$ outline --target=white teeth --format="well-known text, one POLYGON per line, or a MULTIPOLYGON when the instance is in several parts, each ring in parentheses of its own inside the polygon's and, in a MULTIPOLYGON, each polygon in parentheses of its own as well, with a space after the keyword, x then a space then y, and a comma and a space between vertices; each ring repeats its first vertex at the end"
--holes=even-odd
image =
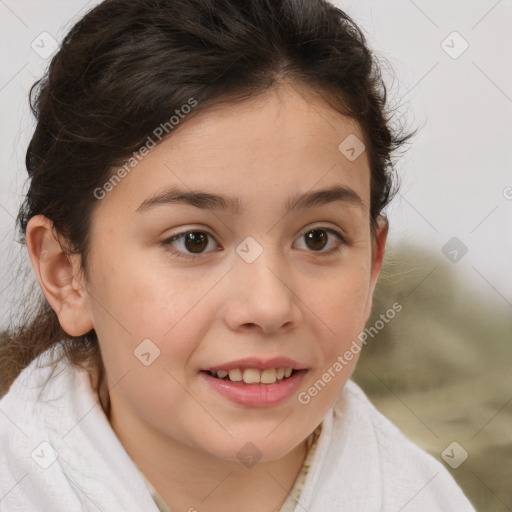
POLYGON ((232 381, 237 382, 242 381, 243 376, 241 370, 237 369, 231 369, 233 370, 229 370, 229 379, 232 381))
POLYGON ((277 377, 277 373, 276 369, 266 369, 261 372, 260 381, 262 383, 268 384, 272 384, 276 382, 277 377))
POLYGON ((235 382, 240 382, 242 381, 248 384, 254 384, 258 383, 269 384, 273 384, 277 381, 290 377, 293 371, 293 368, 273 368, 262 370, 252 368, 243 370, 238 369, 226 370, 218 370, 212 374, 220 379, 229 380, 235 382))
POLYGON ((260 371, 256 369, 246 369, 243 373, 243 378, 244 382, 248 384, 259 383, 260 381, 260 371))

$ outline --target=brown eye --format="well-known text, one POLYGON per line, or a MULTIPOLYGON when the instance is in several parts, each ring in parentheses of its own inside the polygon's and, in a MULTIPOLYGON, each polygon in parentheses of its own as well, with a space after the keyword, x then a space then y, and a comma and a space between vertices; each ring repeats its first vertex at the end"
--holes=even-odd
POLYGON ((208 243, 208 238, 206 234, 202 232, 187 232, 184 237, 184 242, 185 248, 189 251, 193 253, 199 253, 203 251, 207 247, 208 243))
POLYGON ((173 255, 186 258, 193 258, 197 255, 207 254, 213 251, 211 250, 213 249, 207 250, 210 241, 216 241, 209 233, 201 231, 187 231, 175 235, 164 241, 162 243, 173 255))
POLYGON ((306 243, 309 248, 316 251, 323 249, 326 244, 328 240, 328 236, 324 230, 317 229, 309 231, 305 235, 306 243))
POLYGON ((305 232, 300 236, 299 241, 305 245, 301 248, 299 243, 299 248, 304 249, 310 252, 317 252, 321 255, 330 255, 340 250, 344 245, 348 245, 348 243, 344 237, 338 232, 332 229, 324 228, 314 228, 305 232))

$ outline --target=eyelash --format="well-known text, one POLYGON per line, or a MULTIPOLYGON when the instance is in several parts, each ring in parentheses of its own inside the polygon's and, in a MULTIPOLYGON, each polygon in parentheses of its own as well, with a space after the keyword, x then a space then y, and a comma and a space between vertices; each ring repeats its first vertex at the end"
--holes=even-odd
MULTIPOLYGON (((213 235, 204 230, 188 230, 177 234, 163 241, 162 243, 169 252, 178 257, 192 260, 214 251, 210 251, 205 253, 198 253, 194 255, 189 253, 185 253, 177 250, 172 247, 171 243, 190 233, 204 233, 213 239, 214 239, 213 235)), ((308 251, 319 255, 320 256, 331 256, 340 252, 343 247, 350 244, 341 233, 333 229, 325 227, 319 226, 318 227, 314 227, 302 232, 299 238, 312 231, 324 231, 333 235, 339 240, 340 244, 336 247, 328 251, 308 251)))

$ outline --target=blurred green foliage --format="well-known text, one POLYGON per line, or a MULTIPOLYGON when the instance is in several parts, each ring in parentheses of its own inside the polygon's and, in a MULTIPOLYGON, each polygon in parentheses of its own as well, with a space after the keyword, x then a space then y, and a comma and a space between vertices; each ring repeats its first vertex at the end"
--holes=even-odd
MULTIPOLYGON (((401 303, 404 309, 373 338, 369 337, 353 376, 379 410, 395 424, 408 437, 444 464, 462 488, 477 510, 483 512, 503 512, 512 510, 512 305, 482 280, 482 296, 464 281, 474 269, 460 262, 453 264, 442 255, 428 254, 417 248, 404 246, 389 249, 375 295, 372 314, 366 326, 372 326, 395 301, 401 303), (470 455, 457 469, 451 469, 441 458, 441 452, 453 441, 457 441, 470 455)), ((475 272, 476 281, 481 279, 475 272)))

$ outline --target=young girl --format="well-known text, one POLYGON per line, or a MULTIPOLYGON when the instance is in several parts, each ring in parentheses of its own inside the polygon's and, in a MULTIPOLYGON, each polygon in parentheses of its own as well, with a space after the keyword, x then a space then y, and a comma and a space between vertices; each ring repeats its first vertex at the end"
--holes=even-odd
POLYGON ((31 183, 18 220, 44 299, 34 320, 8 335, 1 349, 1 376, 6 393, 0 402, 0 507, 2 511, 201 511, 285 512, 466 511, 474 510, 443 466, 409 441, 371 405, 363 393, 350 379, 361 347, 389 228, 382 212, 393 192, 391 153, 408 139, 391 131, 380 72, 360 30, 346 14, 322 0, 106 0, 87 14, 68 32, 45 77, 33 88, 33 109, 38 122, 25 159, 31 183))

